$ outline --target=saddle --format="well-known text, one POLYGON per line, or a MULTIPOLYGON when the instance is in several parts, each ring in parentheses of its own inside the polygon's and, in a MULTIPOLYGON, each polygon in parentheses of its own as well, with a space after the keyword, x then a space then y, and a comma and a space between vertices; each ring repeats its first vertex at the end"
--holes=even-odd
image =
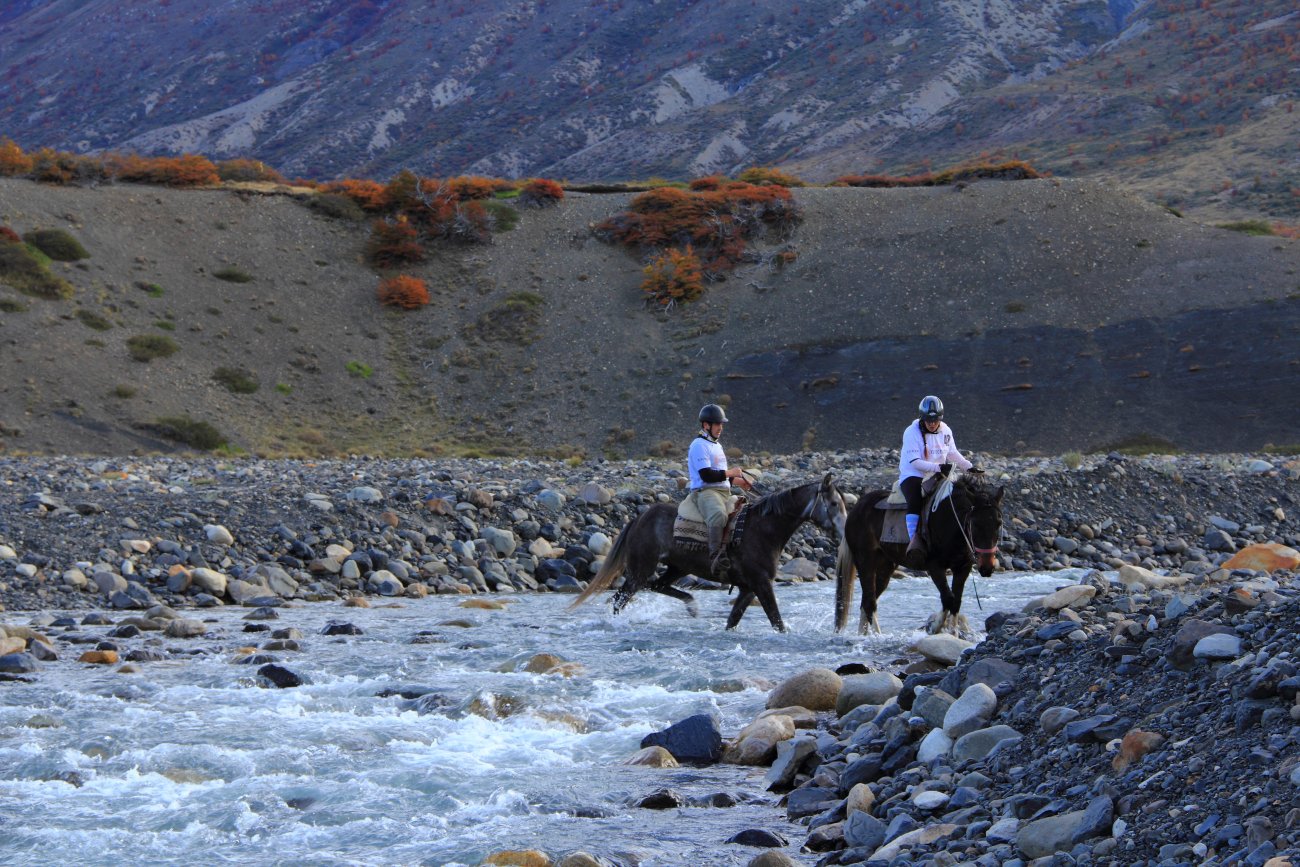
MULTIPOLYGON (((896 480, 888 496, 880 498, 874 508, 886 511, 882 518, 881 542, 907 545, 910 540, 906 526, 905 517, 907 503, 896 480)), ((926 499, 923 503, 919 531, 925 541, 928 536, 928 518, 952 493, 952 480, 935 474, 928 477, 922 482, 922 492, 926 499)))
MULTIPOLYGON (((676 546, 687 551, 708 551, 707 526, 702 515, 694 505, 693 501, 688 499, 678 504, 678 512, 673 527, 673 541, 676 546)), ((741 497, 733 497, 730 511, 723 537, 723 545, 729 549, 734 548, 742 538, 748 503, 741 497)))

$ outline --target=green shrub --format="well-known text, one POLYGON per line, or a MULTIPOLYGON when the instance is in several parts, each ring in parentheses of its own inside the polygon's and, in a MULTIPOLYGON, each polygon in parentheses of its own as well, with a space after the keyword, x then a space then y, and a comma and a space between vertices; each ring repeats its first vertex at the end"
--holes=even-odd
POLYGON ((205 451, 210 451, 224 445, 227 439, 210 423, 193 419, 188 416, 159 417, 153 424, 146 427, 164 438, 187 445, 193 448, 205 451))
POLYGON ((60 261, 74 261, 89 258, 89 254, 81 244, 71 235, 62 229, 42 229, 29 232, 24 235, 24 240, 53 260, 60 261))
POLYGON ((466 327, 464 336, 490 342, 507 342, 526 347, 537 339, 544 299, 540 294, 527 291, 518 291, 508 294, 503 301, 491 310, 480 315, 475 323, 466 327))
POLYGON ((29 309, 26 305, 15 299, 3 298, 0 301, 0 312, 9 313, 18 313, 25 312, 29 309))
POLYGON ((87 326, 94 330, 101 331, 110 330, 113 326, 112 322, 101 315, 86 309, 79 309, 76 313, 77 319, 87 326))
POLYGON ((1062 460, 1066 467, 1072 470, 1078 469, 1082 463, 1083 457, 1081 453, 1077 451, 1071 451, 1062 455, 1062 460))
POLYGON ((228 282, 237 283, 245 283, 252 282, 255 278, 246 272, 234 266, 228 266, 216 270, 212 272, 214 277, 228 282))
POLYGON ((117 385, 112 392, 113 396, 120 399, 128 399, 134 396, 137 392, 135 387, 127 385, 117 385))
POLYGON ((1218 224, 1219 228, 1235 231, 1254 236, 1271 236, 1275 234, 1273 227, 1268 222, 1261 220, 1246 220, 1218 224))
POLYGON ((361 361, 353 360, 348 362, 345 367, 349 374, 355 377, 366 379, 370 378, 373 373, 373 368, 361 361))
POLYGON ((74 290, 71 284, 50 272, 48 266, 49 258, 35 248, 24 244, 12 243, 0 243, 0 281, 25 294, 49 300, 65 300, 72 297, 74 290))
POLYGON ((492 221, 493 231, 498 232, 510 231, 515 228, 519 220, 519 214, 518 210, 506 202, 494 200, 485 201, 484 206, 492 221))
POLYGON ((307 208, 331 218, 358 222, 366 218, 365 211, 350 197, 335 193, 318 193, 298 198, 307 208))
POLYGON ((169 320, 163 320, 155 320, 153 324, 156 328, 167 331, 175 331, 175 323, 169 320))
POLYGON ((281 382, 276 384, 275 389, 276 392, 284 395, 289 395, 292 391, 292 386, 286 383, 281 382))
POLYGON ((146 363, 156 358, 168 357, 179 351, 179 345, 171 337, 166 335, 147 334, 133 336, 127 340, 128 353, 135 360, 146 363))
POLYGON ((136 283, 136 287, 146 292, 151 297, 161 297, 165 291, 163 287, 155 283, 149 283, 141 281, 136 283))
POLYGON ((216 369, 212 378, 233 394, 253 394, 260 388, 260 382, 252 373, 243 369, 222 366, 216 369))

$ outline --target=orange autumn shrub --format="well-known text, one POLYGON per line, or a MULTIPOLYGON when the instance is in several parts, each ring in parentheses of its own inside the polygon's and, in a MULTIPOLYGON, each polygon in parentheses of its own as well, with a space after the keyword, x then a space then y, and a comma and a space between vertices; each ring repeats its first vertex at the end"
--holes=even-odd
POLYGON ((805 184, 803 180, 773 167, 752 167, 744 170, 737 176, 737 180, 756 185, 776 185, 786 187, 803 187, 805 184))
POLYGON ((643 270, 645 276, 641 288, 653 302, 669 308, 680 302, 695 300, 704 293, 702 266, 691 246, 687 245, 684 250, 670 248, 654 258, 643 270))
POLYGON ((346 179, 327 183, 323 186, 322 191, 342 195, 351 199, 364 210, 371 212, 381 212, 388 209, 388 201, 385 185, 369 180, 346 179))
POLYGON ((135 154, 110 155, 105 158, 105 164, 109 175, 124 182, 164 185, 175 187, 192 187, 217 185, 221 180, 215 165, 205 157, 193 154, 185 154, 178 157, 146 156, 135 154))
POLYGON ((684 190, 668 187, 655 189, 637 196, 630 203, 627 211, 609 218, 596 227, 596 237, 640 250, 692 246, 702 263, 704 277, 718 280, 747 256, 747 241, 770 231, 781 237, 787 237, 802 219, 802 212, 788 188, 775 185, 759 186, 737 181, 720 181, 716 189, 684 190))
POLYGON ((373 265, 383 268, 395 267, 405 264, 423 261, 426 257, 424 249, 420 242, 419 233, 407 220, 399 216, 394 219, 376 220, 372 225, 372 230, 366 246, 366 258, 373 265))
POLYGON ((939 173, 928 173, 906 176, 874 175, 848 175, 838 178, 833 185, 863 187, 901 187, 940 186, 980 179, 1013 180, 1035 179, 1043 176, 1027 162, 1015 160, 997 164, 982 163, 955 167, 939 173))
POLYGON ((0 225, 0 241, 15 243, 22 243, 22 238, 18 233, 8 226, 0 225))
POLYGON ((419 308, 428 304, 430 300, 428 289, 424 281, 408 275, 399 275, 381 281, 377 288, 377 292, 380 303, 387 306, 394 306, 409 310, 419 308))
POLYGON ((246 182, 258 182, 285 183, 286 179, 275 169, 258 160, 248 159, 231 159, 217 163, 216 168, 221 181, 246 182))
POLYGON ((11 138, 0 139, 0 176, 13 177, 27 175, 33 170, 33 158, 22 150, 11 138))
POLYGON ((461 176, 448 179, 445 183, 453 196, 462 201, 488 198, 498 192, 503 192, 514 188, 514 183, 502 179, 490 178, 478 176, 461 176))
POLYGON ((539 208, 553 206, 564 198, 564 191, 561 185, 552 179, 536 178, 528 181, 521 189, 518 199, 522 205, 539 208))

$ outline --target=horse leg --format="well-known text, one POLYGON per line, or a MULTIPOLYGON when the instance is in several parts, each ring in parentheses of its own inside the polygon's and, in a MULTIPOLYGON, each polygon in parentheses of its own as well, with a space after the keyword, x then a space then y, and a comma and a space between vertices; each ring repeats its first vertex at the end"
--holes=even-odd
POLYGON ((972 567, 968 563, 953 569, 952 576, 952 599, 953 605, 948 620, 952 633, 963 638, 973 637, 974 631, 965 615, 960 613, 960 609, 964 593, 964 586, 972 567))
POLYGON ((878 619, 878 600, 887 588, 894 569, 894 564, 883 557, 883 552, 880 551, 873 568, 862 572, 863 582, 862 620, 860 627, 860 634, 882 634, 878 619), (867 579, 869 574, 873 577, 868 588, 867 579))
POLYGON ((945 569, 930 570, 929 574, 940 595, 941 609, 927 621, 927 631, 931 634, 936 634, 944 629, 951 614, 955 612, 956 606, 952 597, 952 592, 949 586, 945 569))
POLYGON ((633 549, 629 554, 623 585, 615 591, 612 602, 613 611, 616 615, 628 604, 636 593, 652 581, 658 566, 658 559, 641 555, 633 549))
POLYGON ((738 595, 732 606, 732 608, 727 620, 726 629, 731 630, 735 629, 744 613, 755 598, 756 594, 752 591, 748 590, 741 590, 738 595))
POLYGON ((699 614, 698 606, 690 592, 672 586, 677 580, 686 574, 676 567, 670 564, 662 574, 656 578, 650 589, 655 592, 683 601, 686 606, 690 616, 695 617, 699 614))
POLYGON ((780 614, 776 598, 773 580, 768 578, 757 582, 756 594, 773 628, 778 632, 784 633, 788 631, 780 614))

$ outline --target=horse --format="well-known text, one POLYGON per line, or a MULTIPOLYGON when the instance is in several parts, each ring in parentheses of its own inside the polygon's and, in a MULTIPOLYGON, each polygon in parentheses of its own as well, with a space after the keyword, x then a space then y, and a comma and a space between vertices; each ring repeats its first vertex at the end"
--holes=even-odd
MULTIPOLYGON (((947 631, 960 635, 973 634, 960 608, 965 582, 974 564, 982 577, 989 577, 994 570, 1002 522, 1001 509, 1004 487, 993 489, 966 476, 953 481, 951 494, 929 515, 927 552, 925 568, 939 592, 942 608, 926 623, 929 633, 947 631), (952 573, 951 586, 947 579, 947 571, 952 573)), ((903 562, 907 544, 881 541, 885 511, 875 506, 891 492, 882 489, 863 496, 848 514, 838 550, 835 611, 836 632, 845 629, 853 594, 852 580, 857 573, 862 587, 859 633, 880 632, 877 616, 877 600, 885 590, 896 567, 903 562)))
MULTIPOLYGON (((753 600, 757 597, 773 628, 779 632, 787 631, 778 608, 773 586, 780 552, 798 527, 809 520, 825 531, 842 535, 848 509, 829 472, 819 481, 765 495, 747 507, 748 513, 742 537, 730 553, 732 567, 722 580, 740 589, 728 617, 726 629, 734 629, 753 600)), ((627 574, 624 583, 614 594, 613 609, 616 614, 643 588, 685 601, 690 616, 698 616, 698 608, 691 594, 672 585, 685 575, 710 576, 709 554, 704 550, 683 550, 673 542, 673 525, 677 515, 677 505, 658 502, 637 516, 620 532, 596 576, 569 607, 576 607, 596 594, 609 588, 620 575, 627 574), (659 563, 666 563, 666 569, 656 576, 659 563)))

